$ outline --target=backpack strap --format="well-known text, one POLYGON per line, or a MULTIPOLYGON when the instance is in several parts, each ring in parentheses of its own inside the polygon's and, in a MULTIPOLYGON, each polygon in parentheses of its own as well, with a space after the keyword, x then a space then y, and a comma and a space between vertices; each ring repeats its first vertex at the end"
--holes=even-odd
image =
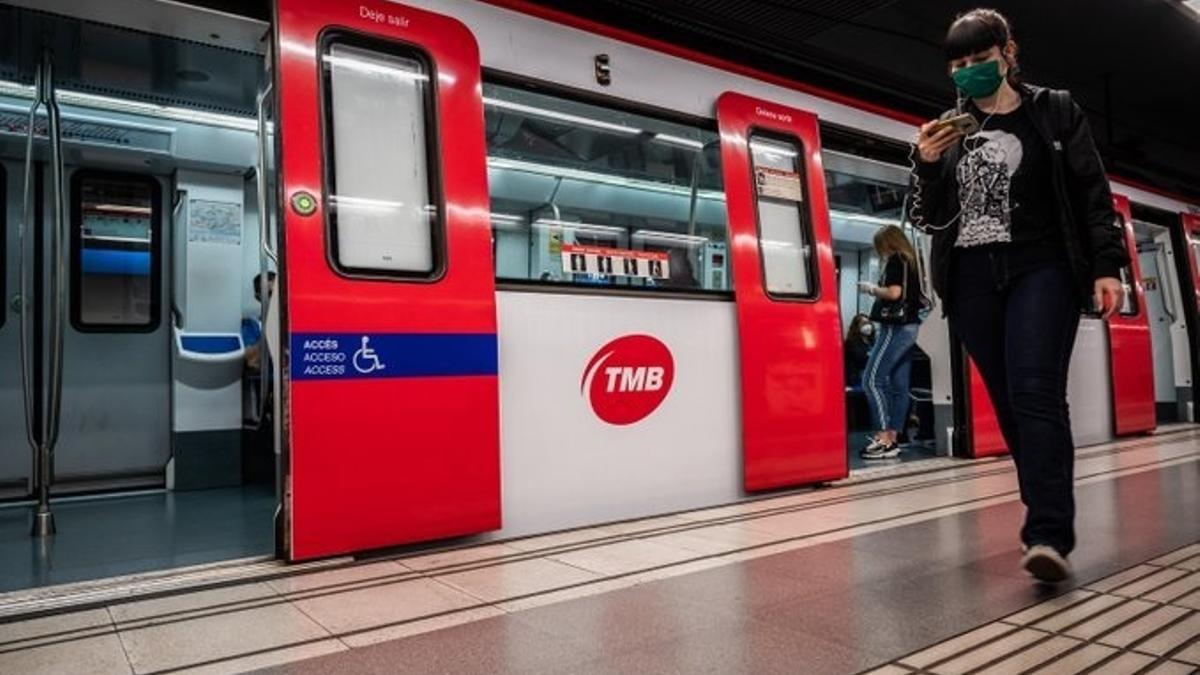
POLYGON ((1073 108, 1070 92, 1063 90, 1052 90, 1048 92, 1050 105, 1053 139, 1060 148, 1070 133, 1073 108))

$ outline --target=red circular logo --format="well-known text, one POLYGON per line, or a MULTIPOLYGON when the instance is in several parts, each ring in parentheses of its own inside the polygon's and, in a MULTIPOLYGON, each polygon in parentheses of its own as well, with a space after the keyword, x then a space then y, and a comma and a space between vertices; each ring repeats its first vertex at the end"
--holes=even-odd
POLYGON ((581 383, 581 393, 587 397, 596 415, 605 422, 616 425, 628 425, 646 418, 663 402, 671 387, 674 375, 674 364, 672 356, 666 345, 652 336, 635 334, 617 338, 600 348, 587 365, 581 383))

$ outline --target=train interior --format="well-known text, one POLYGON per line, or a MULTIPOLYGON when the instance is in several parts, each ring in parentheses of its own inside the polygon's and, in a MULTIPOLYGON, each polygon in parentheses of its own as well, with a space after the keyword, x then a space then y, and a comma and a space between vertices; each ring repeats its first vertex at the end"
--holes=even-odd
MULTIPOLYGON (((913 349, 909 388, 910 406, 906 428, 898 430, 903 451, 897 458, 865 462, 858 453, 880 427, 871 419, 863 379, 866 359, 874 345, 874 333, 864 334, 862 327, 868 324, 874 298, 859 292, 859 282, 880 282, 881 261, 873 245, 874 234, 882 227, 892 225, 904 227, 915 248, 921 249, 922 239, 903 220, 908 178, 907 168, 898 164, 861 156, 852 152, 830 149, 823 152, 839 295, 839 303, 844 350, 848 459, 852 470, 874 465, 899 463, 948 454, 948 439, 943 435, 940 446, 935 421, 934 369, 942 370, 949 362, 948 343, 924 339, 913 349)), ((904 292, 929 294, 925 287, 904 292)), ((950 406, 950 399, 942 396, 942 407, 950 406)))
POLYGON ((1195 401, 1193 375, 1193 355, 1190 345, 1186 305, 1190 297, 1181 283, 1188 271, 1187 249, 1176 250, 1182 242, 1178 236, 1173 237, 1172 226, 1178 222, 1178 215, 1147 207, 1134 206, 1133 223, 1153 350, 1154 380, 1156 419, 1160 425, 1195 421, 1195 401))
POLYGON ((730 291, 725 234, 725 209, 717 134, 708 128, 673 122, 489 81, 484 88, 489 188, 491 193, 497 280, 503 282, 720 293, 730 291), (621 269, 585 269, 584 247, 638 252, 639 256, 620 259, 621 269))
POLYGON ((274 554, 277 503, 269 369, 262 366, 262 290, 270 297, 270 264, 261 251, 255 96, 265 82, 261 55, 0 6, 6 51, 0 61, 0 153, 5 225, 0 256, 5 303, 0 322, 0 565, 0 591, 274 554), (32 504, 39 494, 37 462, 32 446, 55 436, 49 491, 56 536, 31 538, 32 504), (59 110, 39 106, 30 122, 37 83, 52 82, 59 110), (62 245, 66 264, 56 285, 55 247, 62 245), (61 380, 55 376, 51 353, 61 338, 61 380), (53 124, 60 129, 58 149, 49 140, 53 124), (256 276, 269 282, 253 288, 256 276))

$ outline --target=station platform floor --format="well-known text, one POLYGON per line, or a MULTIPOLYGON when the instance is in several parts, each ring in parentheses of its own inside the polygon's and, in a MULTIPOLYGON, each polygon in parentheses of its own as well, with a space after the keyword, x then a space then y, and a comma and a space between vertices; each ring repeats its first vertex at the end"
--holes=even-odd
POLYGON ((938 459, 903 467, 911 472, 866 473, 827 488, 775 495, 752 502, 511 541, 406 553, 377 559, 294 566, 271 565, 206 583, 208 587, 148 585, 105 594, 94 588, 55 596, 0 595, 0 673, 68 673, 266 672, 279 673, 1023 673, 1194 673, 1200 670, 1200 430, 1190 429, 1079 450, 1076 469, 1079 545, 1072 557, 1077 575, 1068 583, 1051 588, 1035 584, 1018 569, 1021 512, 1012 465, 1006 458, 973 462, 938 459))

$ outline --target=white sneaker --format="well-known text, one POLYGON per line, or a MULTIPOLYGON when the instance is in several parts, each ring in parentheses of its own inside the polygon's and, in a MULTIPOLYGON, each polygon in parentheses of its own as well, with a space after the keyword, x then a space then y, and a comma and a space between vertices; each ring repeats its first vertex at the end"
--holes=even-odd
POLYGON ((1021 567, 1029 574, 1039 581, 1045 583, 1056 583, 1064 581, 1072 576, 1071 564, 1051 546, 1037 544, 1028 547, 1021 561, 1021 567))

